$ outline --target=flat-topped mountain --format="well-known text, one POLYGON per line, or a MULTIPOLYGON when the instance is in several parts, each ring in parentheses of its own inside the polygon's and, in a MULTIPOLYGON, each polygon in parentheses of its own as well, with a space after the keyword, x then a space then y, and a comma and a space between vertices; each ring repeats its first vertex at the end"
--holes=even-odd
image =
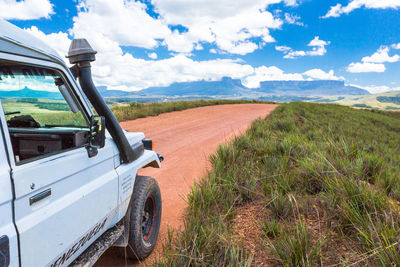
POLYGON ((345 95, 362 95, 369 94, 368 91, 357 87, 345 85, 344 81, 327 80, 307 81, 267 81, 261 82, 259 88, 246 88, 239 79, 234 79, 227 77, 225 77, 219 81, 208 81, 186 82, 174 83, 165 87, 152 87, 139 91, 140 94, 151 95, 174 96, 186 96, 190 95, 203 96, 233 96, 266 95, 285 95, 308 96, 345 95))
POLYGON ((252 90, 246 87, 242 84, 240 79, 233 79, 229 77, 225 77, 218 81, 206 81, 184 82, 172 83, 171 85, 164 87, 151 87, 138 91, 142 94, 154 95, 175 96, 199 95, 204 96, 237 96, 249 94, 252 90))
POLYGON ((39 90, 34 90, 30 89, 26 87, 20 90, 7 90, 9 91, 4 90, 0 90, 0 98, 34 98, 53 99, 62 99, 62 96, 60 92, 55 92, 39 90))

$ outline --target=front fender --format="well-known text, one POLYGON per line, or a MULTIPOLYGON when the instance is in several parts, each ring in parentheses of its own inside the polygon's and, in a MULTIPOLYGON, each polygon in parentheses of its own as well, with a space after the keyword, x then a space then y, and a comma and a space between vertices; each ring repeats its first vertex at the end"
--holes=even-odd
POLYGON ((144 150, 144 153, 137 159, 134 162, 122 164, 116 168, 119 178, 119 186, 118 191, 119 195, 119 199, 118 203, 119 207, 118 217, 115 223, 122 219, 126 213, 133 190, 134 185, 138 170, 145 167, 152 166, 150 167, 160 168, 161 164, 158 156, 156 152, 149 150, 144 150))
POLYGON ((141 168, 152 167, 157 168, 161 168, 161 162, 159 156, 156 152, 149 150, 144 150, 143 156, 145 156, 144 162, 146 162, 145 164, 141 165, 140 169, 141 168))

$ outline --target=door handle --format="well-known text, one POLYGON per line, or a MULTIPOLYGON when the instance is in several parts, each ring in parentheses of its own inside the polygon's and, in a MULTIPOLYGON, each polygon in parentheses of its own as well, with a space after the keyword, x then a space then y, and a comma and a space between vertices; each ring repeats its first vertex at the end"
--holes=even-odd
POLYGON ((51 189, 47 189, 47 190, 41 192, 29 198, 30 205, 34 204, 34 203, 39 201, 50 196, 51 194, 51 189))

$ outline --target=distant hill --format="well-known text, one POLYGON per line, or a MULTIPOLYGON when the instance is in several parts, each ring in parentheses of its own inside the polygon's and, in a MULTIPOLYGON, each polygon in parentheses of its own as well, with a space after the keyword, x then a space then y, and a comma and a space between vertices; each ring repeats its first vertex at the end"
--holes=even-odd
POLYGON ((389 92, 375 94, 365 95, 348 95, 339 97, 337 96, 328 96, 321 98, 320 102, 327 102, 334 103, 351 106, 359 108, 370 108, 390 110, 400 110, 400 91, 393 91, 389 92))
POLYGON ((44 91, 38 90, 34 90, 28 88, 28 87, 24 87, 26 88, 20 90, 0 91, 0 98, 32 98, 53 99, 63 99, 61 93, 57 92, 44 91))
POLYGON ((389 103, 393 104, 400 105, 400 91, 393 91, 395 92, 391 92, 391 94, 384 95, 380 95, 376 97, 377 101, 384 103, 389 103))
POLYGON ((176 96, 198 95, 207 96, 241 96, 252 93, 252 90, 242 85, 241 81, 238 79, 233 79, 228 77, 224 77, 219 81, 204 81, 186 82, 172 83, 171 85, 164 87, 152 87, 138 91, 142 94, 153 95, 176 96))
POLYGON ((269 81, 261 82, 259 88, 248 88, 243 85, 239 79, 233 79, 225 76, 221 81, 208 81, 186 82, 174 83, 165 87, 152 87, 139 91, 140 94, 151 95, 176 96, 186 96, 190 95, 203 96, 249 96, 278 95, 307 96, 349 95, 369 95, 368 91, 357 87, 345 85, 343 81, 324 80, 312 81, 269 81))
POLYGON ((115 97, 125 97, 133 93, 131 92, 130 92, 119 90, 107 90, 107 87, 103 86, 98 86, 97 88, 100 94, 104 97, 112 98, 115 97))
POLYGON ((314 81, 265 81, 260 83, 260 88, 253 89, 259 92, 277 95, 287 95, 310 96, 340 95, 366 95, 371 94, 366 90, 352 86, 348 86, 344 84, 344 81, 326 80, 318 80, 314 81))

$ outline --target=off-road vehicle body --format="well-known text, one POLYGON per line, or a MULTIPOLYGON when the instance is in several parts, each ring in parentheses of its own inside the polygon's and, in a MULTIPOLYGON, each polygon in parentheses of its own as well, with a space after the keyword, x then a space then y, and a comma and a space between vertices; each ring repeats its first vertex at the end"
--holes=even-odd
POLYGON ((157 182, 149 177, 138 176, 138 170, 145 167, 160 167, 162 156, 152 151, 152 140, 146 140, 144 134, 123 131, 93 84, 90 65, 96 53, 84 39, 75 40, 71 45, 68 57, 73 66, 71 70, 53 49, 10 23, 0 20, 0 232, 0 267, 11 266, 65 266, 70 265, 91 266, 105 249, 113 245, 127 248, 128 256, 144 258, 151 252, 157 239, 161 213, 161 198, 157 182))

